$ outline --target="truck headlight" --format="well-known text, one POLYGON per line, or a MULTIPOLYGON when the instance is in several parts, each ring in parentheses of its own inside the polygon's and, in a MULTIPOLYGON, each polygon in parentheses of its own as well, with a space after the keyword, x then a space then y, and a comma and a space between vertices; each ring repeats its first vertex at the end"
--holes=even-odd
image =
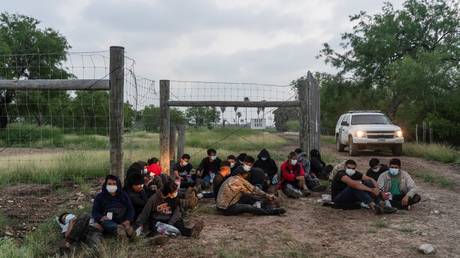
POLYGON ((403 133, 402 130, 398 130, 400 131, 396 131, 396 135, 398 138, 402 138, 403 137, 403 133))
POLYGON ((356 132, 356 136, 359 138, 362 138, 366 136, 366 133, 367 132, 363 131, 360 130, 356 132))

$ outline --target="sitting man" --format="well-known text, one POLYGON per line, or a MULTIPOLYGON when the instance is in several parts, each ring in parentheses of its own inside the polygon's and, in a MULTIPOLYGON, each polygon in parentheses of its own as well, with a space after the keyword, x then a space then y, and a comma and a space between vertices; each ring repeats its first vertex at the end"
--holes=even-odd
POLYGON ((229 155, 227 158, 227 162, 229 162, 232 174, 235 170, 236 170, 238 166, 236 165, 237 163, 236 157, 233 155, 229 155))
POLYGON ((56 218, 58 223, 62 230, 62 233, 64 237, 64 245, 59 249, 63 252, 71 251, 70 248, 79 245, 84 244, 90 248, 94 249, 102 242, 103 238, 101 233, 103 230, 101 226, 93 221, 89 215, 82 215, 78 217, 71 213, 65 212, 56 218))
POLYGON ((179 162, 175 164, 173 170, 176 180, 180 180, 180 188, 185 189, 194 186, 194 182, 191 175, 191 172, 193 168, 192 164, 190 162, 190 155, 188 154, 183 154, 179 162))
POLYGON ((297 162, 302 164, 301 165, 304 170, 305 176, 305 182, 308 189, 314 192, 322 192, 326 190, 326 187, 321 185, 319 180, 314 173, 310 173, 310 161, 308 157, 307 153, 303 152, 303 150, 299 148, 298 148, 294 151, 297 155, 297 162))
POLYGON ((275 161, 271 158, 270 154, 266 149, 262 149, 258 155, 257 158, 259 158, 255 162, 253 167, 261 169, 265 174, 270 183, 271 182, 273 178, 278 172, 278 168, 275 161))
POLYGON ((294 151, 288 154, 288 159, 282 163, 281 168, 281 186, 284 194, 285 194, 289 197, 294 198, 307 197, 310 193, 306 186, 305 181, 305 173, 303 168, 301 164, 297 162, 297 155, 294 151))
POLYGON ((268 205, 269 201, 275 200, 275 196, 267 193, 254 186, 247 180, 250 175, 249 171, 243 169, 237 171, 237 175, 231 177, 225 180, 218 192, 216 203, 216 207, 218 211, 225 215, 234 215, 242 213, 250 213, 258 215, 279 215, 285 213, 285 210, 281 208, 273 208, 268 205))
POLYGON ((157 223, 159 222, 171 225, 177 228, 183 236, 187 236, 198 237, 203 227, 203 222, 199 221, 195 223, 192 227, 186 227, 182 217, 181 207, 181 203, 178 197, 178 185, 170 178, 168 178, 165 183, 162 189, 150 198, 135 223, 136 227, 141 227, 141 231, 145 228, 150 230, 150 235, 155 235, 157 232, 157 223))
POLYGON ((366 175, 372 178, 376 181, 377 181, 380 175, 384 172, 388 170, 388 167, 385 165, 380 163, 379 159, 375 158, 372 158, 369 162, 369 167, 371 167, 367 170, 366 175))
POLYGON ((387 213, 392 213, 397 210, 390 207, 383 208, 380 204, 380 195, 381 193, 376 181, 370 177, 364 175, 356 170, 357 165, 354 160, 347 160, 345 163, 345 169, 337 172, 332 182, 331 189, 332 200, 335 207, 339 208, 348 209, 358 208, 361 207, 370 208, 374 210, 376 214, 387 213))
POLYGON ((217 157, 217 153, 215 149, 208 149, 207 152, 207 157, 202 160, 197 170, 197 174, 196 176, 198 181, 200 181, 202 187, 206 189, 209 188, 214 178, 214 177, 219 170, 221 165, 221 160, 217 157))
POLYGON ((228 161, 225 161, 223 162, 218 174, 215 177, 213 181, 213 193, 215 198, 217 198, 217 195, 220 188, 223 183, 230 175, 231 171, 230 164, 228 161))
POLYGON ((134 173, 128 175, 125 181, 125 185, 124 190, 128 195, 130 199, 133 206, 135 212, 133 221, 135 221, 139 215, 142 211, 148 199, 146 192, 144 189, 144 178, 142 174, 138 173, 134 173))
POLYGON ((236 174, 243 171, 249 172, 249 176, 248 181, 253 185, 264 191, 266 191, 268 187, 267 181, 267 177, 262 169, 253 167, 255 160, 252 156, 247 155, 244 159, 244 160, 241 166, 237 169, 235 171, 236 174))
POLYGON ((398 159, 392 159, 389 164, 389 170, 381 174, 378 179, 378 185, 383 191, 391 193, 390 198, 390 202, 392 206, 401 209, 405 209, 409 210, 413 204, 418 203, 421 199, 420 195, 416 194, 416 187, 415 183, 409 174, 405 171, 401 170, 401 161, 398 159))
POLYGON ((135 212, 127 192, 122 191, 120 179, 113 175, 108 175, 105 179, 105 181, 102 187, 102 191, 95 197, 92 210, 92 216, 95 222, 101 225, 105 233, 116 235, 121 239, 126 239, 126 237, 132 237, 134 232, 131 226, 131 221, 133 221, 135 212))

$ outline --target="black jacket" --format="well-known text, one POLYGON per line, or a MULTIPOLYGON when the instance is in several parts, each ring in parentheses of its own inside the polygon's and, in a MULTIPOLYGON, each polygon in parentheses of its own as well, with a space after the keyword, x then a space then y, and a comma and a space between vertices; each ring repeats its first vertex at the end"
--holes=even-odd
POLYGON ((274 160, 272 159, 271 158, 269 153, 266 149, 262 149, 258 155, 257 157, 258 159, 254 164, 253 168, 260 168, 266 175, 270 180, 272 179, 274 175, 278 173, 278 168, 274 160), (262 161, 261 157, 267 157, 267 159, 262 161))
POLYGON ((128 189, 127 192, 128 195, 134 208, 135 213, 134 217, 134 221, 136 220, 139 215, 142 211, 144 207, 148 200, 148 198, 146 193, 143 189, 141 192, 135 192, 131 189, 128 189))

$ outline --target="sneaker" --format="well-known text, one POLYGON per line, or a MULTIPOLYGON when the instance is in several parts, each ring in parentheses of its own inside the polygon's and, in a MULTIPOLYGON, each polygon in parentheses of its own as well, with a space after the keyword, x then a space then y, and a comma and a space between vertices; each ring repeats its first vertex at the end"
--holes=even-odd
POLYGON ((192 230, 191 237, 196 238, 198 238, 200 234, 204 227, 204 222, 200 220, 198 220, 198 222, 197 220, 192 228, 192 230))
POLYGON ((383 213, 387 214, 391 214, 397 212, 397 209, 393 207, 385 206, 381 209, 383 209, 383 213))
POLYGON ((154 236, 150 238, 149 238, 148 242, 153 245, 162 245, 168 242, 170 238, 168 236, 160 234, 158 234, 154 236))

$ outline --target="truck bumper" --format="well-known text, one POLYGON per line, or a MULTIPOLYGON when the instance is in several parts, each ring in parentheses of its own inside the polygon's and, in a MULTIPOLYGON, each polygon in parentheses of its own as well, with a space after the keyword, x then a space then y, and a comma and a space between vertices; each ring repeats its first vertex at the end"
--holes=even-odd
POLYGON ((356 144, 361 145, 376 146, 380 146, 391 145, 400 144, 404 143, 404 138, 400 137, 399 138, 397 137, 398 138, 384 139, 379 139, 359 138, 353 138, 353 143, 356 144))

